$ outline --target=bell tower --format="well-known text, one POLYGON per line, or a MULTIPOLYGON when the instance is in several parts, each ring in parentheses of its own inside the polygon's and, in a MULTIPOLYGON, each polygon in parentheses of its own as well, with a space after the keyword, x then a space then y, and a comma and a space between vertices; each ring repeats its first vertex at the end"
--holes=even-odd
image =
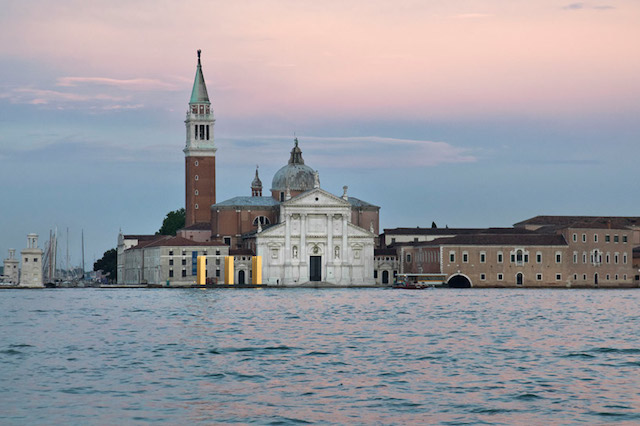
POLYGON ((210 207, 216 201, 215 170, 215 154, 217 149, 214 143, 214 125, 215 121, 202 71, 201 60, 201 50, 197 51, 198 58, 196 74, 185 122, 186 128, 186 145, 183 151, 185 155, 185 182, 186 186, 185 195, 186 227, 198 223, 210 223, 211 219, 210 207))

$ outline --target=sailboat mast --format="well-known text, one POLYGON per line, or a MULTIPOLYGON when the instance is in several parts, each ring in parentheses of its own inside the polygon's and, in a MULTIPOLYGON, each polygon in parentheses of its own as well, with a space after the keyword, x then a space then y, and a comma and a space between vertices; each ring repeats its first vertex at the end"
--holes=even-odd
POLYGON ((66 233, 66 271, 67 279, 70 278, 69 261, 69 229, 67 226, 66 233))
POLYGON ((82 239, 81 237, 82 243, 82 274, 81 278, 84 279, 85 271, 85 267, 84 248, 84 233, 82 228, 82 239))

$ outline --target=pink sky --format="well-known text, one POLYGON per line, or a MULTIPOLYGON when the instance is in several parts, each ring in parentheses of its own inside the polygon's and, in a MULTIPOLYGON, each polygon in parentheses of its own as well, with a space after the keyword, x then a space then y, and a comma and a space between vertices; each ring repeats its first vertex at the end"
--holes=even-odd
MULTIPOLYGON (((184 90, 189 84, 196 48, 202 48, 206 77, 219 106, 232 115, 258 115, 275 110, 283 114, 298 112, 354 116, 437 117, 510 113, 553 114, 595 113, 616 106, 637 108, 640 95, 640 2, 628 0, 573 3, 569 1, 541 0, 530 2, 492 1, 362 1, 284 1, 188 2, 125 1, 108 3, 75 1, 47 2, 11 2, 0 26, 0 38, 12 41, 0 44, 0 55, 43 64, 61 78, 76 78, 78 91, 91 84, 104 85, 104 78, 131 88, 130 81, 156 82, 155 90, 184 90)), ((67 93, 75 90, 63 84, 67 93)))

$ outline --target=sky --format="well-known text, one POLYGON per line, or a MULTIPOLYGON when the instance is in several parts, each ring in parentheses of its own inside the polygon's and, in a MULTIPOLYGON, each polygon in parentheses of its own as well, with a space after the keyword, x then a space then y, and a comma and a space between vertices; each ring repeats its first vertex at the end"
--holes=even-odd
POLYGON ((218 201, 249 193, 257 164, 266 190, 275 172, 286 163, 296 135, 307 165, 319 171, 322 188, 338 195, 347 184, 350 194, 381 207, 380 228, 426 226, 472 227, 507 226, 536 215, 640 215, 638 159, 640 155, 640 5, 637 0, 566 1, 560 0, 241 0, 234 1, 114 0, 109 2, 80 0, 0 0, 0 258, 6 258, 8 248, 26 248, 26 234, 38 232, 42 248, 52 229, 58 229, 59 258, 65 262, 68 241, 71 265, 80 265, 81 235, 84 231, 86 267, 116 245, 119 229, 126 234, 155 233, 167 212, 184 206, 184 121, 194 77, 198 50, 202 49, 203 71, 216 118, 215 129, 218 201))

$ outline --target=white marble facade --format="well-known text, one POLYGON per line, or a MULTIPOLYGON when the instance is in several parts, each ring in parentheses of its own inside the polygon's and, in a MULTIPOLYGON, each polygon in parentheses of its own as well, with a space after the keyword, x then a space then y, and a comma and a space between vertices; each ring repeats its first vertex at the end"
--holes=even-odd
POLYGON ((332 284, 337 285, 371 285, 376 283, 373 276, 374 266, 374 233, 351 224, 351 206, 349 202, 333 195, 317 187, 282 203, 280 209, 280 223, 256 233, 256 254, 263 257, 263 275, 265 284, 276 285, 332 284))

